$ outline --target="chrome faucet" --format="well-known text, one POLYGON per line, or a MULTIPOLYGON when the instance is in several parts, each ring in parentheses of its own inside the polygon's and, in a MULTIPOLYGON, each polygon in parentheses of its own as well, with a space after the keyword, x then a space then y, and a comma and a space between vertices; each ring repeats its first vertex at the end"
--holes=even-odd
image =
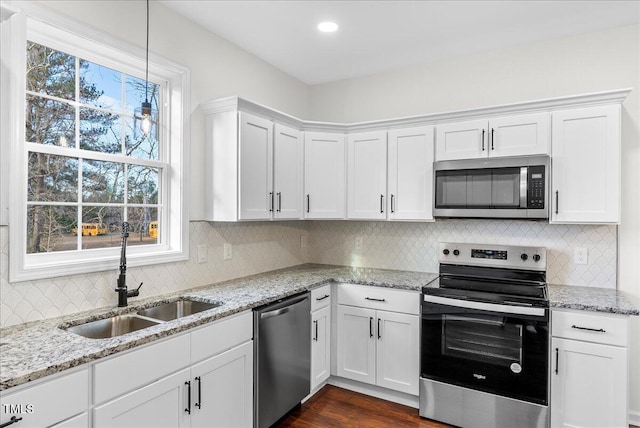
POLYGON ((118 307, 127 307, 127 299, 130 297, 135 297, 139 295, 139 291, 143 283, 141 282, 137 289, 128 291, 126 283, 126 249, 127 239, 129 235, 129 222, 122 222, 122 229, 121 253, 120 262, 120 272, 117 281, 117 287, 115 290, 118 294, 118 307))

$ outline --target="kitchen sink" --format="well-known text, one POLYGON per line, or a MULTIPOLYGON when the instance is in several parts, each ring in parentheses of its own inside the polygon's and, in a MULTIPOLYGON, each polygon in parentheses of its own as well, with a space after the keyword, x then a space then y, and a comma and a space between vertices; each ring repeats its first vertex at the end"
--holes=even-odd
POLYGON ((208 303, 184 299, 183 299, 172 302, 166 303, 139 311, 136 313, 139 315, 164 321, 169 321, 186 316, 194 314, 221 306, 221 303, 208 303))
POLYGON ((159 324, 161 321, 155 321, 139 317, 135 315, 122 315, 90 322, 66 328, 67 331, 74 333, 87 338, 100 339, 115 337, 136 331, 159 324))

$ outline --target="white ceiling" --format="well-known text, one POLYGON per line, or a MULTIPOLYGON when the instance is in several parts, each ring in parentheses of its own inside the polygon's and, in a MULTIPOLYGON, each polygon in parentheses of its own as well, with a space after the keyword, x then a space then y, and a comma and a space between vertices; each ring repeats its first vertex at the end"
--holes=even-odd
POLYGON ((315 84, 362 76, 453 57, 614 27, 638 23, 640 16, 640 0, 612 1, 582 0, 440 1, 294 1, 162 0, 165 5, 307 84, 315 84), (315 27, 323 20, 333 20, 341 26, 335 34, 320 33, 315 27))

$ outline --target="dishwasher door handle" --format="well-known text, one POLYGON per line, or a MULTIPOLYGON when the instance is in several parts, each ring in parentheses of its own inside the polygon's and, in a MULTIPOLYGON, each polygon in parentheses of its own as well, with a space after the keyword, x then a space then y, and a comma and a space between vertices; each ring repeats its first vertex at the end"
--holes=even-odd
POLYGON ((308 294, 293 301, 287 306, 267 312, 261 313, 260 315, 260 319, 266 319, 282 315, 290 311, 293 306, 308 299, 308 294))

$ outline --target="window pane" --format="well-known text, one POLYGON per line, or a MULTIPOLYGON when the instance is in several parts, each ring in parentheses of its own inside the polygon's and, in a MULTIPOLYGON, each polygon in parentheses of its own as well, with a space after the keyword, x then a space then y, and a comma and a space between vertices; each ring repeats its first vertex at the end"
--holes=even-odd
POLYGON ((66 147, 75 147, 75 108, 66 103, 55 101, 36 96, 27 95, 25 118, 25 139, 28 142, 66 147))
POLYGON ((116 154, 122 153, 122 147, 121 143, 122 137, 122 118, 118 115, 104 112, 89 108, 80 108, 80 149, 116 154))
POLYGON ((132 118, 126 118, 126 132, 125 141, 126 155, 138 158, 146 159, 159 160, 159 154, 158 127, 155 122, 151 125, 151 129, 148 135, 145 135, 141 132, 135 130, 134 126, 140 126, 140 121, 132 118))
POLYGON ((77 240, 74 236, 77 219, 77 207, 69 206, 51 206, 36 205, 27 207, 27 254, 58 251, 77 250, 77 240))
POLYGON ((154 244, 158 243, 160 238, 158 216, 158 209, 149 207, 128 208, 128 220, 130 227, 129 245, 137 245, 154 244))
POLYGON ((28 181, 28 201, 77 202, 78 194, 78 159, 62 156, 29 152, 28 181))
POLYGON ((84 60, 79 60, 80 76, 80 101, 81 103, 112 110, 122 111, 122 73, 116 71, 100 65, 84 60))
POLYGON ((83 207, 82 218, 83 226, 82 249, 116 247, 120 246, 121 240, 121 226, 123 219, 123 208, 117 207, 98 206, 94 207, 83 207))
POLYGON ((130 165, 128 172, 128 203, 145 204, 158 204, 158 179, 159 173, 157 168, 150 168, 137 165, 130 165))
POLYGON ((111 203, 122 203, 124 200, 124 164, 109 162, 86 160, 83 160, 82 194, 84 202, 111 203))
POLYGON ((32 42, 27 42, 27 57, 26 64, 27 68, 26 87, 29 91, 39 92, 65 99, 71 100, 75 100, 75 57, 32 42))
POLYGON ((153 111, 158 112, 158 103, 159 85, 149 82, 147 85, 144 79, 140 79, 132 76, 126 75, 126 91, 125 95, 126 99, 126 112, 130 115, 134 115, 136 109, 140 108, 142 103, 146 100, 151 103, 153 111))

